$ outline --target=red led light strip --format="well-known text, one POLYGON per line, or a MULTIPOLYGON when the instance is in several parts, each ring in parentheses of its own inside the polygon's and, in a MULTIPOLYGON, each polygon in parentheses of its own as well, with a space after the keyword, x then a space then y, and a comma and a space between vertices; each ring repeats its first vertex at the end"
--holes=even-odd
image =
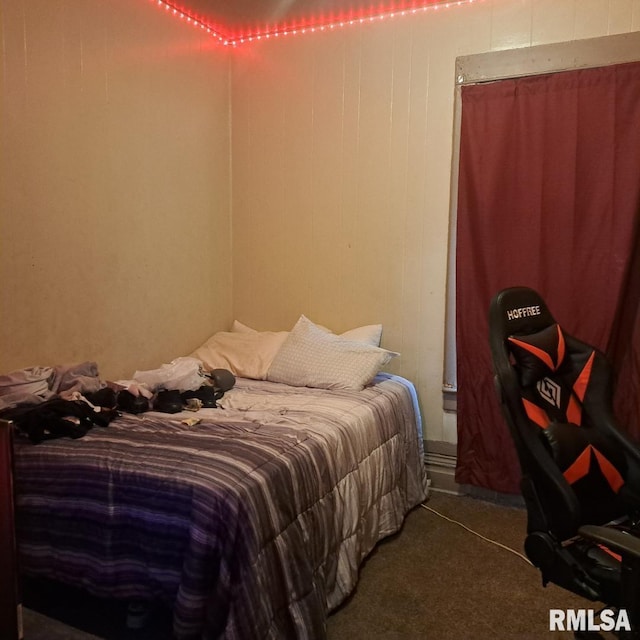
POLYGON ((232 44, 227 37, 215 29, 205 21, 199 19, 163 0, 151 0, 154 4, 163 9, 169 14, 205 31, 220 41, 221 44, 226 45, 232 44))
POLYGON ((219 27, 211 24, 164 0, 150 0, 167 13, 187 23, 208 33, 222 45, 234 47, 249 42, 280 37, 333 30, 355 25, 376 22, 419 13, 430 10, 434 11, 479 2, 483 0, 438 0, 425 1, 416 7, 414 2, 411 6, 378 10, 371 13, 338 17, 322 17, 311 19, 306 23, 280 24, 271 28, 257 29, 253 31, 238 33, 228 33, 219 27))

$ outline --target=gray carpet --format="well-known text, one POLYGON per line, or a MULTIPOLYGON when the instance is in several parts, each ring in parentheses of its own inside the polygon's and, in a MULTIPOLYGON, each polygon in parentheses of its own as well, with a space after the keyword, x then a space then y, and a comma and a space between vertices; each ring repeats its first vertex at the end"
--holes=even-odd
MULTIPOLYGON (((572 632, 549 632, 549 609, 589 608, 591 604, 553 585, 542 588, 539 572, 518 556, 476 536, 459 525, 449 521, 420 506, 409 514, 400 534, 378 545, 363 567, 355 594, 329 620, 329 640, 347 640, 352 638, 419 640, 490 640, 503 638, 538 639, 574 638, 572 632)), ((425 506, 461 523, 486 537, 521 553, 526 527, 526 514, 523 509, 497 505, 472 498, 433 493, 425 506)))
MULTIPOLYGON (((549 609, 592 608, 596 606, 552 585, 543 589, 538 571, 514 554, 475 535, 458 524, 445 519, 428 509, 460 522, 481 535, 521 552, 527 516, 522 509, 494 504, 473 498, 433 493, 426 506, 417 508, 409 514, 400 533, 379 544, 362 567, 356 592, 328 619, 328 640, 491 640, 504 638, 554 640, 574 637, 571 632, 549 632, 549 609)), ((109 609, 83 603, 82 617, 61 607, 41 611, 49 616, 25 612, 25 640, 94 640, 99 637, 114 640, 158 640, 169 637, 169 618, 165 615, 153 628, 137 633, 127 631, 109 609), (61 625, 55 618, 66 621, 70 626, 61 625), (95 635, 88 635, 75 628, 81 628, 95 635)))

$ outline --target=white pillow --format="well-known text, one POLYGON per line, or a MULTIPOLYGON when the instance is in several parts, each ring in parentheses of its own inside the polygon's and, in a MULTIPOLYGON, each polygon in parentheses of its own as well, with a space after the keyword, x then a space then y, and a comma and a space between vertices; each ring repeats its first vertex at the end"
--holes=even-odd
POLYGON ((224 368, 229 370, 237 376, 264 380, 274 357, 287 337, 288 332, 218 332, 212 336, 190 355, 201 361, 206 369, 224 368))
MULTIPOLYGON (((349 340, 360 342, 374 346, 379 346, 381 341, 382 331, 383 329, 382 324, 373 324, 351 329, 339 335, 343 338, 349 340)), ((254 333, 256 330, 234 319, 231 331, 241 333, 254 333)), ((315 326, 326 332, 331 333, 330 329, 316 324, 315 326)))
POLYGON ((377 347, 346 339, 324 331, 302 315, 273 359, 266 378, 271 381, 284 383, 294 386, 302 386, 331 389, 349 389, 360 390, 371 381, 384 365, 399 354, 377 347))

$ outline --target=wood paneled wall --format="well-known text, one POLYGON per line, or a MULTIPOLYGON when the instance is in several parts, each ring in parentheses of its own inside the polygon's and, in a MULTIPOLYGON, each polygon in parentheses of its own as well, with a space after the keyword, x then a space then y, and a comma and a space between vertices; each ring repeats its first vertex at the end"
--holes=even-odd
POLYGON ((384 323, 383 345, 403 355, 392 363, 392 369, 416 382, 425 416, 427 439, 456 442, 455 415, 443 413, 441 396, 445 313, 445 292, 453 136, 453 110, 456 56, 640 30, 639 0, 488 0, 333 31, 278 38, 243 46, 234 53, 232 74, 233 126, 234 314, 243 322, 267 329, 289 329, 301 313, 337 331, 372 322, 384 323))
POLYGON ((0 371, 31 365, 96 360, 107 378, 123 377, 184 354, 235 317, 260 329, 289 329, 301 313, 338 331, 375 321, 384 323, 383 345, 403 353, 391 368, 417 382, 428 439, 456 442, 455 415, 443 413, 441 394, 453 125, 454 67, 456 56, 640 30, 640 0, 490 0, 332 31, 251 43, 229 52, 198 30, 167 15, 145 0, 2 0, 2 126, 0 134, 0 371))
POLYGON ((229 325, 231 314, 231 266, 229 88, 227 52, 201 32, 165 15, 146 0, 1 0, 2 67, 0 149, 0 372, 33 365, 49 365, 96 360, 105 378, 129 377, 137 369, 154 367, 193 350, 204 336, 229 325))

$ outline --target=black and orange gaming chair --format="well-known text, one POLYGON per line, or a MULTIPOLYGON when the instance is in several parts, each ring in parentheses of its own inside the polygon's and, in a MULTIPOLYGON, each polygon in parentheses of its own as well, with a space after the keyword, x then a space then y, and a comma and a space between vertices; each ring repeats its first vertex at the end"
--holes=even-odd
POLYGON ((541 571, 544 585, 551 582, 612 609, 625 609, 634 630, 627 636, 640 639, 640 450, 621 431, 612 413, 612 373, 606 357, 595 348, 567 334, 555 321, 541 296, 529 287, 512 287, 499 292, 491 302, 489 315, 490 343, 496 388, 517 452, 522 473, 521 488, 527 511, 527 533, 525 551, 529 559, 541 571))

